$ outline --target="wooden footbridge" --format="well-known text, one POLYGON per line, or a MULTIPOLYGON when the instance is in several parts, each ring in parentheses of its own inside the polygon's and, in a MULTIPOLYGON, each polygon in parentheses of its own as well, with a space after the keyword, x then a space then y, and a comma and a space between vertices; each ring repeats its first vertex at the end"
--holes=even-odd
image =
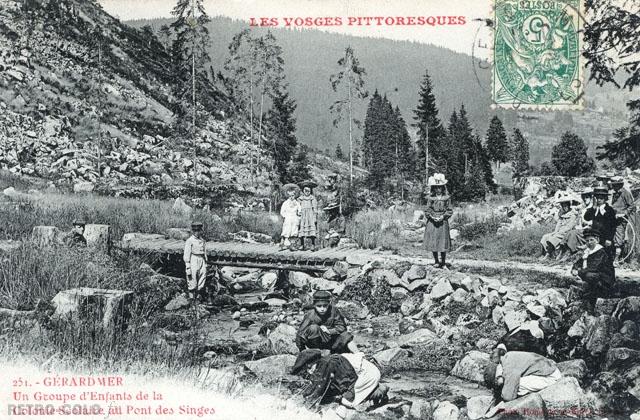
MULTIPOLYGON (((337 248, 326 248, 315 251, 300 251, 280 250, 277 244, 227 242, 207 242, 206 247, 209 263, 224 266, 236 266, 269 269, 324 272, 338 261, 346 261, 352 264, 361 265, 376 258, 375 251, 365 250, 337 248)), ((120 249, 145 255, 154 256, 175 260, 182 257, 185 241, 176 239, 167 239, 162 235, 140 234, 128 234, 115 246, 120 249)))

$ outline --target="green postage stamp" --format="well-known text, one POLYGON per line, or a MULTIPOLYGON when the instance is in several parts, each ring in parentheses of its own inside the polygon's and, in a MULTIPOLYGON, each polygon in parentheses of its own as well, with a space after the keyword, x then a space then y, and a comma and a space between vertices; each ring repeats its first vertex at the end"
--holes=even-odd
POLYGON ((494 16, 495 28, 493 44, 493 82, 492 91, 494 106, 504 108, 518 109, 563 110, 582 109, 584 89, 583 81, 582 44, 582 0, 494 0, 494 16))

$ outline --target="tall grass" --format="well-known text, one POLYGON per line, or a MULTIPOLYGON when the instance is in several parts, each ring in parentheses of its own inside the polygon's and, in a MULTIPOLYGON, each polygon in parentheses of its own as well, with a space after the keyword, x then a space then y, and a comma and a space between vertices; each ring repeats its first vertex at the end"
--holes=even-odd
POLYGON ((240 230, 247 230, 277 236, 280 230, 280 223, 277 218, 269 217, 267 213, 252 213, 246 212, 234 215, 226 214, 220 216, 213 212, 200 209, 194 210, 191 216, 174 212, 172 208, 172 202, 157 200, 144 200, 78 195, 46 194, 0 203, 0 220, 4 221, 0 227, 0 239, 19 239, 29 236, 34 226, 48 225, 69 229, 74 219, 80 218, 89 223, 110 225, 115 239, 121 238, 124 233, 132 232, 153 233, 164 233, 168 228, 177 227, 188 228, 193 220, 203 221, 206 237, 211 240, 228 240, 228 234, 240 230))
POLYGON ((347 223, 347 235, 356 241, 362 248, 374 249, 379 247, 385 249, 397 250, 407 245, 401 234, 404 229, 404 224, 412 221, 413 211, 413 207, 402 211, 395 211, 384 209, 365 210, 358 213, 347 223))

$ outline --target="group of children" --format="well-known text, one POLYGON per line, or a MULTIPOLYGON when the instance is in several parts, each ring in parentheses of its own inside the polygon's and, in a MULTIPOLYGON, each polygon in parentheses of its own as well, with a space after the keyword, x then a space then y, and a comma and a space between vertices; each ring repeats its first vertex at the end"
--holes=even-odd
POLYGON ((283 188, 287 198, 282 205, 280 213, 284 220, 281 236, 280 250, 295 248, 295 239, 299 239, 300 248, 305 251, 306 247, 305 238, 309 238, 311 243, 310 251, 316 250, 317 225, 317 218, 318 210, 316 198, 312 195, 312 189, 317 185, 312 182, 306 182, 301 184, 302 190, 302 195, 298 194, 299 190, 298 186, 294 184, 287 184, 283 188))

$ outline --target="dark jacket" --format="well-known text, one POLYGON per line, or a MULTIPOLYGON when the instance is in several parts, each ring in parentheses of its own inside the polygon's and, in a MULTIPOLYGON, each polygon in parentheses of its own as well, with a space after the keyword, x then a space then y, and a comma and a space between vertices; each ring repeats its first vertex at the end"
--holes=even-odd
POLYGON ((599 213, 596 215, 597 206, 589 208, 585 211, 584 220, 589 221, 593 221, 592 228, 599 230, 602 235, 599 242, 603 245, 606 240, 613 241, 615 234, 617 222, 615 210, 607 204, 605 204, 605 211, 604 215, 599 213))
POLYGON ((324 317, 322 317, 313 309, 308 310, 303 319, 298 330, 298 333, 296 337, 296 344, 300 349, 301 341, 300 333, 306 329, 309 326, 313 324, 320 326, 326 326, 329 330, 329 335, 336 336, 346 331, 347 328, 345 320, 339 310, 332 305, 330 305, 324 317))
POLYGON ((610 258, 604 248, 601 248, 587 256, 587 261, 586 268, 584 268, 584 257, 580 258, 574 263, 573 268, 578 271, 578 275, 582 278, 588 273, 593 273, 601 275, 602 282, 608 285, 612 285, 615 281, 615 271, 610 258))
POLYGON ((318 362, 315 370, 311 378, 312 383, 303 390, 303 396, 308 400, 315 401, 324 396, 321 400, 346 394, 353 399, 354 385, 358 377, 354 369, 347 359, 337 354, 333 354, 321 358, 318 362))

